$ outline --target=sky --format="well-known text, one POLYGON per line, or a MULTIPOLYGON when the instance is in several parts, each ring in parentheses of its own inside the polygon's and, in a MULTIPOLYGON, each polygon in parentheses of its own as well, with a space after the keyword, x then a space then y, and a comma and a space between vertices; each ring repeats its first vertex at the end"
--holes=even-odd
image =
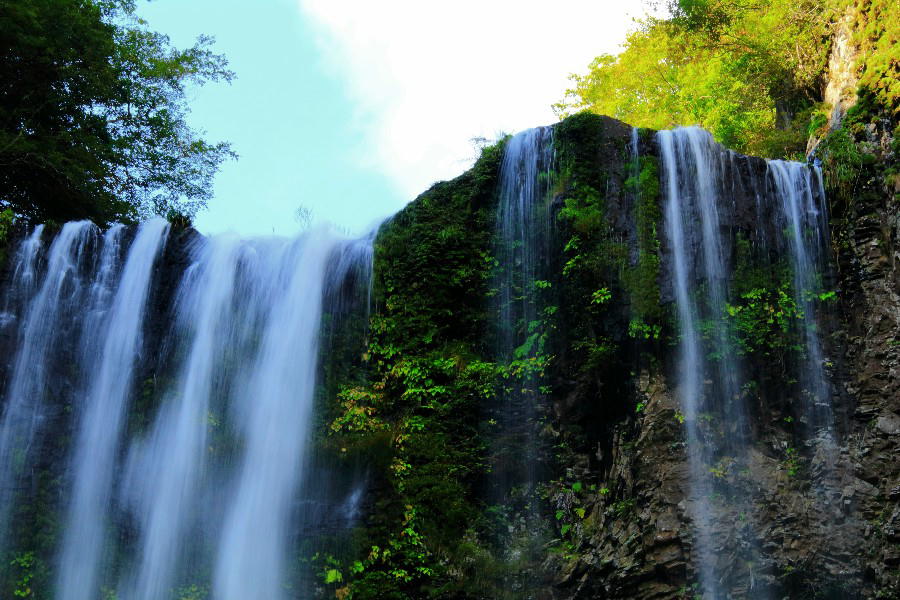
POLYGON ((153 29, 169 35, 176 46, 190 46, 200 33, 216 37, 215 51, 225 54, 238 77, 230 84, 209 84, 189 91, 190 125, 205 131, 207 140, 231 142, 240 159, 222 165, 208 209, 198 214, 194 225, 205 234, 233 231, 245 235, 292 235, 306 225, 296 214, 302 206, 316 222, 331 222, 351 234, 361 233, 377 221, 397 211, 436 181, 451 179, 469 168, 478 152, 472 138, 493 138, 556 121, 550 105, 563 99, 570 73, 584 73, 596 54, 617 52, 636 19, 645 13, 644 0, 557 0, 553 3, 524 0, 256 0, 157 0, 139 5, 138 12, 153 29))

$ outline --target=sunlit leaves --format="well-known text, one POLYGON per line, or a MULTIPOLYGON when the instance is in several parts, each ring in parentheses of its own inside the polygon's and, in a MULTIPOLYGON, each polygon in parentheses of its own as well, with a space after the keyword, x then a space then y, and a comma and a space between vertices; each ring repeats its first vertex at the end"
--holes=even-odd
POLYGON ((649 19, 626 39, 625 50, 617 56, 605 54, 596 58, 585 75, 573 75, 574 87, 568 91, 566 100, 555 107, 562 114, 585 109, 617 118, 634 125, 659 129, 696 124, 710 130, 721 143, 736 149, 766 155, 780 155, 797 150, 806 142, 802 130, 790 121, 815 101, 827 56, 830 7, 812 0, 764 2, 760 0, 683 0, 670 3, 674 16, 667 20, 649 19), (790 137, 777 129, 791 126, 790 137))

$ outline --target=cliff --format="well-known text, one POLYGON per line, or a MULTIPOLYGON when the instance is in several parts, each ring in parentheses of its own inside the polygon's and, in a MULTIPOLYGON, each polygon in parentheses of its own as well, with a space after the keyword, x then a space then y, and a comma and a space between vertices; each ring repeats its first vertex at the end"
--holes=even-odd
MULTIPOLYGON (((717 146, 696 130, 664 135, 582 113, 530 137, 536 170, 510 171, 510 139, 486 148, 474 168, 452 181, 437 184, 380 227, 369 274, 365 247, 345 244, 330 260, 321 316, 317 382, 302 476, 287 521, 289 594, 345 598, 690 598, 694 597, 889 598, 900 594, 900 392, 897 388, 898 272, 895 143, 886 126, 865 128, 852 108, 844 122, 866 155, 849 184, 826 169, 824 188, 814 169, 742 156, 717 146), (507 205, 527 189, 544 215, 509 241, 500 232, 507 205), (806 216, 792 233, 784 181, 806 185, 806 216), (693 329, 701 354, 692 373, 684 356, 693 329), (801 245, 809 254, 804 274, 794 256, 801 245), (703 192, 697 168, 713 166, 703 192), (706 192, 717 198, 714 212, 700 202, 706 192), (676 213, 686 231, 673 235, 676 213), (674 213, 673 193, 684 202, 674 213)), ((50 596, 73 476, 71 463, 82 406, 77 302, 58 315, 57 342, 46 355, 47 404, 31 462, 17 476, 3 575, 3 592, 50 596)), ((193 538, 181 543, 175 598, 209 595, 214 553, 228 498, 214 492, 231 483, 233 465, 249 443, 227 398, 239 395, 271 308, 223 324, 234 338, 218 365, 204 428, 209 439, 193 538)), ((187 282, 204 263, 196 253, 207 241, 190 229, 170 231, 152 274, 140 354, 122 437, 137 448, 165 415, 197 325, 182 324, 187 282)), ((129 508, 128 472, 118 467, 108 520, 110 548, 101 579, 108 593, 130 568, 142 536, 139 515, 129 508)), ((5 316, 0 334, 7 387, 21 341, 17 322, 28 297, 12 252, 3 272, 5 316)), ((235 281, 247 281, 232 302, 236 308, 249 297, 272 303, 254 274, 266 245, 249 244, 233 265, 235 281)), ((98 233, 86 233, 76 273, 94 272, 103 246, 98 233)), ((123 442, 118 463, 131 464, 130 454, 123 442)), ((127 229, 122 247, 136 236, 127 229)))
MULTIPOLYGON (((640 131, 637 165, 632 155, 632 128, 608 118, 578 115, 554 127, 557 168, 550 191, 554 220, 546 305, 553 309, 538 326, 547 339, 535 422, 546 476, 538 492, 542 522, 537 526, 522 501, 497 506, 488 492, 494 447, 489 440, 497 393, 482 391, 480 403, 470 399, 472 379, 492 357, 492 329, 484 309, 492 292, 488 240, 494 226, 487 197, 491 172, 499 167, 490 148, 471 174, 431 189, 384 227, 376 244, 373 360, 378 398, 368 406, 400 432, 391 443, 395 463, 382 494, 397 504, 396 514, 373 513, 368 523, 382 543, 404 540, 403 528, 415 523, 422 538, 414 565, 441 565, 433 574, 414 573, 400 587, 416 595, 417 581, 441 581, 433 593, 463 597, 519 597, 529 588, 535 598, 684 598, 698 593, 698 567, 683 409, 677 398, 679 335, 673 309, 672 250, 664 234, 659 145, 652 131, 640 131), (400 407, 401 400, 437 388, 448 398, 400 407), (414 520, 398 506, 416 507, 414 520), (410 377, 410 364, 424 371, 410 377), (414 260, 407 271, 396 266, 414 260)), ((786 247, 772 201, 772 175, 764 160, 727 153, 720 184, 726 191, 718 225, 728 268, 731 306, 762 310, 742 324, 740 362, 745 381, 739 393, 749 408, 750 432, 745 457, 719 452, 711 465, 711 536, 722 592, 734 597, 890 597, 897 593, 898 395, 895 389, 896 334, 896 211, 881 178, 873 176, 865 201, 830 196, 831 233, 820 275, 821 293, 814 316, 823 340, 825 369, 834 410, 834 445, 813 440, 800 408, 805 393, 798 342, 804 317, 787 303, 786 247)), ((369 598, 385 593, 367 571, 352 591, 369 598)), ((734 435, 720 414, 706 416, 713 438, 734 435)), ((376 574, 398 564, 374 561, 366 566, 376 574)))

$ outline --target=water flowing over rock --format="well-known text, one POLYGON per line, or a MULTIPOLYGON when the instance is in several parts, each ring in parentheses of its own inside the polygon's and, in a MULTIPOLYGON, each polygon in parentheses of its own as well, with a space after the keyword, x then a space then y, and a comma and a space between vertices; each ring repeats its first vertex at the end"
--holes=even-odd
POLYGON ((101 230, 87 221, 17 232, 0 273, 0 394, 0 595, 78 600, 473 598, 557 600, 605 599, 888 598, 900 594, 900 378, 897 206, 870 194, 847 206, 835 204, 816 165, 736 155, 696 126, 656 132, 583 112, 553 126, 528 130, 486 148, 471 172, 437 184, 367 236, 351 240, 322 227, 290 239, 211 236, 159 220, 101 230))
POLYGON ((824 191, 820 172, 800 163, 780 161, 770 161, 769 166, 787 229, 785 242, 790 250, 792 266, 795 302, 811 320, 803 330, 805 358, 802 374, 807 392, 804 398, 804 418, 808 423, 811 433, 824 429, 829 436, 833 433, 834 417, 831 405, 832 396, 824 365, 825 359, 816 321, 814 300, 823 293, 823 277, 827 267, 822 258, 822 253, 827 247, 827 227, 824 191))
MULTIPOLYGON (((723 267, 718 230, 719 222, 715 189, 718 181, 714 174, 716 165, 709 155, 711 141, 703 130, 662 131, 658 134, 665 172, 666 192, 666 228, 672 251, 673 277, 681 338, 678 394, 681 398, 687 434, 687 451, 693 489, 696 500, 692 502, 697 541, 700 578, 704 592, 714 595, 718 593, 713 565, 714 559, 708 500, 711 490, 705 471, 712 462, 712 454, 701 438, 699 418, 701 412, 711 412, 712 399, 704 397, 703 386, 706 370, 698 325, 699 309, 693 298, 699 278, 692 263, 697 245, 702 248, 702 269, 707 283, 709 310, 715 314, 723 309, 723 267), (700 225, 700 232, 696 231, 695 225, 700 225)), ((717 331, 716 342, 722 341, 717 331)))
MULTIPOLYGON (((11 271, 16 302, 9 301, 8 319, 21 321, 19 350, 4 416, 4 511, 35 501, 17 482, 42 459, 34 451, 45 424, 57 431, 66 418, 44 395, 61 371, 46 359, 58 351, 71 361, 71 386, 64 394, 71 406, 73 434, 65 496, 60 515, 66 523, 58 553, 56 599, 79 600, 115 593, 121 598, 155 600, 180 596, 179 589, 213 587, 218 598, 280 597, 298 580, 295 566, 287 567, 283 555, 296 540, 292 532, 302 520, 294 496, 308 472, 311 413, 320 361, 318 343, 322 311, 346 310, 360 294, 337 291, 350 285, 366 296, 372 257, 372 237, 349 241, 323 229, 308 232, 293 240, 243 240, 227 234, 206 239, 182 233, 167 240, 170 225, 164 220, 150 220, 133 231, 115 224, 101 236, 89 222, 65 224, 42 259, 43 226, 22 242, 11 271), (342 307, 322 304, 328 298, 342 307)), ((344 502, 362 490, 357 483, 335 491, 330 503, 344 502)))
POLYGON ((58 597, 67 600, 87 600, 96 594, 99 565, 104 544, 105 515, 110 502, 116 457, 131 388, 134 365, 142 348, 141 336, 154 265, 169 228, 168 223, 160 219, 147 222, 140 227, 129 251, 115 292, 108 307, 105 300, 113 286, 122 227, 113 227, 105 234, 90 306, 95 312, 85 325, 105 338, 98 348, 88 342, 83 347, 88 353, 81 357, 89 382, 83 405, 73 464, 74 482, 61 559, 58 597), (106 313, 102 320, 96 313, 106 313))
MULTIPOLYGON (((83 272, 88 258, 87 246, 96 235, 92 223, 84 221, 65 224, 47 252, 45 272, 34 297, 24 307, 19 345, 6 397, 0 429, 0 540, 5 538, 11 509, 21 485, 22 477, 33 459, 44 425, 50 417, 48 411, 58 411, 61 407, 46 404, 47 396, 57 386, 47 378, 61 341, 78 333, 71 329, 78 324, 72 317, 83 303, 86 285, 83 272)), ((29 286, 34 278, 35 254, 39 249, 35 237, 41 234, 37 228, 21 250, 15 269, 18 283, 29 286)))
MULTIPOLYGON (((512 137, 506 145, 499 176, 500 181, 495 242, 497 297, 497 360, 503 362, 532 359, 542 351, 545 335, 541 328, 541 285, 548 285, 544 279, 549 276, 548 258, 550 249, 551 215, 548 196, 553 153, 552 128, 543 127, 524 131, 512 137)), ((533 491, 541 458, 536 434, 537 384, 532 380, 507 390, 499 400, 498 415, 498 463, 495 467, 495 479, 500 498, 507 496, 512 488, 518 488, 524 502, 533 491)))

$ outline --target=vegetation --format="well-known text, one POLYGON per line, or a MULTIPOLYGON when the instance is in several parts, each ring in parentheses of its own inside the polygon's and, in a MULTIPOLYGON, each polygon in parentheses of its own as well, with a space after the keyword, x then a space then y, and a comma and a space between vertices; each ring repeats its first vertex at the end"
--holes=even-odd
POLYGON ((624 120, 633 125, 658 129, 697 123, 712 132, 718 141, 742 152, 768 157, 794 156, 805 150, 808 122, 821 99, 822 80, 830 46, 829 35, 838 2, 827 0, 674 0, 668 3, 671 15, 668 19, 647 18, 628 38, 620 55, 601 55, 594 60, 586 74, 573 76, 574 86, 556 109, 562 115, 585 109, 624 120))
POLYGON ((853 42, 857 45, 860 57, 857 65, 859 73, 859 89, 864 101, 882 108, 894 118, 900 117, 900 60, 897 55, 897 44, 900 39, 900 8, 896 3, 889 0, 857 0, 854 4, 854 33, 853 42))
POLYGON ((232 79, 224 58, 211 51, 212 38, 201 37, 192 48, 175 49, 166 36, 150 30, 135 14, 134 0, 6 0, 0 4, 0 132, 0 205, 32 221, 63 220, 89 217, 100 223, 174 213, 190 216, 205 205, 211 195, 211 180, 221 162, 234 156, 226 143, 209 143, 187 125, 187 86, 232 79))
POLYGON ((453 570, 465 562, 449 559, 466 547, 469 556, 490 557, 471 528, 482 508, 475 491, 486 469, 481 405, 495 395, 502 370, 488 360, 487 307, 485 303, 493 261, 491 255, 495 190, 503 147, 502 143, 484 148, 475 169, 453 181, 437 184, 382 227, 376 246, 374 294, 377 310, 371 319, 371 339, 364 355, 371 380, 342 388, 339 394, 340 407, 330 424, 330 444, 340 447, 347 456, 360 452, 382 457, 385 481, 373 516, 356 549, 338 558, 329 582, 339 598, 351 593, 353 598, 406 598, 430 596, 473 585, 467 579, 471 566, 459 572, 453 570))
MULTIPOLYGON (((681 454, 686 416, 646 389, 645 374, 666 364, 678 340, 661 292, 660 165, 651 152, 630 152, 627 126, 593 113, 608 113, 646 128, 698 122, 729 146, 770 157, 804 152, 808 133, 823 137, 817 151, 833 201, 849 206, 896 185, 898 69, 890 39, 896 40, 895 7, 881 0, 860 0, 853 6, 859 47, 860 101, 837 131, 827 132, 828 110, 819 101, 831 24, 843 8, 836 0, 679 0, 666 20, 646 20, 619 56, 600 56, 559 107, 561 114, 579 110, 554 128, 557 168, 551 180, 555 243, 546 280, 517 281, 514 296, 539 299, 536 320, 515 324, 522 343, 505 364, 495 354, 491 309, 496 192, 504 142, 484 147, 475 168, 453 181, 438 183, 383 226, 376 241, 372 314, 325 314, 316 449, 337 467, 364 463, 372 479, 364 519, 340 544, 302 554, 324 590, 338 599, 516 598, 508 583, 521 573, 537 571, 535 558, 557 554, 573 564, 601 544, 624 541, 608 524, 646 524, 649 492, 634 485, 643 475, 640 454, 654 445, 681 454), (540 419, 541 435, 555 443, 553 472, 537 510, 555 539, 513 552, 506 547, 513 531, 530 527, 512 494, 497 502, 490 494, 501 434, 492 406, 514 387, 553 404, 540 419)), ((210 145, 186 126, 185 85, 232 77, 222 58, 212 53, 205 37, 189 50, 176 50, 136 18, 129 0, 35 0, 4 3, 0 65, 7 87, 0 97, 0 244, 17 215, 31 219, 130 219, 157 211, 182 221, 206 202, 214 170, 231 154, 226 144, 210 145)), ((811 324, 795 296, 789 265, 749 231, 731 230, 734 273, 724 307, 700 306, 707 351, 735 352, 750 376, 741 393, 756 397, 751 410, 775 409, 779 398, 799 393, 794 366, 803 349, 800 333, 811 324)), ((15 534, 23 550, 5 557, 0 573, 7 595, 38 598, 50 585, 60 475, 46 471, 31 504, 21 510, 15 534)), ((142 430, 162 383, 147 378, 129 416, 131 433, 142 430)), ((709 476, 723 489, 745 475, 737 458, 724 455, 709 463, 709 476)), ((789 477, 804 478, 810 471, 798 445, 784 446, 777 465, 789 477)), ((729 424, 721 412, 699 414, 703 436, 720 444, 729 424)), ((238 440, 221 432, 210 435, 210 453, 234 453, 238 440)), ((183 599, 208 596, 203 585, 186 585, 176 592, 183 599)), ((835 291, 807 290, 815 306, 835 298, 835 291)), ((784 433, 793 415, 761 425, 784 433)), ((651 130, 641 129, 638 147, 651 148, 651 130)))

